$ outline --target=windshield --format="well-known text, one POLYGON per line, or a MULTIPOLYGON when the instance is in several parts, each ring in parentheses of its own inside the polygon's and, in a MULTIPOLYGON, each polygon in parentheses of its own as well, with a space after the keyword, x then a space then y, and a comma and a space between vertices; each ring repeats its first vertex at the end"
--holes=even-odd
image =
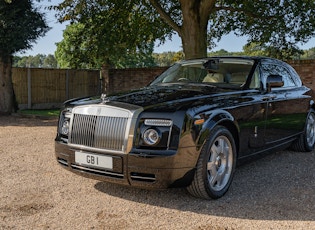
POLYGON ((224 87, 239 87, 243 85, 246 81, 253 66, 254 61, 252 60, 237 58, 214 58, 210 59, 206 59, 191 61, 186 61, 175 64, 164 72, 149 85, 161 84, 166 83, 191 83, 210 84, 224 87))

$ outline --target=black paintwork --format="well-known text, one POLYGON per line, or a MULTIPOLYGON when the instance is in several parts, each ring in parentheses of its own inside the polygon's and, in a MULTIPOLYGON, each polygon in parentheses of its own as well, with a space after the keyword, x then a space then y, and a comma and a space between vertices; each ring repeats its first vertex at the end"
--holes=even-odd
MULTIPOLYGON (((190 183, 199 155, 200 150, 208 137, 211 129, 217 125, 225 126, 233 135, 237 148, 238 163, 270 151, 286 147, 303 132, 306 118, 313 104, 312 94, 311 90, 303 85, 293 68, 284 63, 274 59, 242 57, 238 59, 252 61, 252 65, 248 72, 247 80, 242 85, 232 85, 212 83, 206 84, 199 82, 159 82, 159 77, 145 88, 115 95, 108 95, 106 104, 116 106, 122 102, 125 106, 134 105, 143 107, 143 112, 139 115, 134 136, 134 142, 130 154, 119 156, 122 160, 122 169, 123 178, 115 178, 75 171, 70 166, 67 169, 91 178, 142 187, 163 188, 173 186, 185 186, 190 183), (143 145, 141 141, 141 132, 144 128, 143 120, 147 118, 164 119, 170 119, 174 122, 172 128, 170 142, 168 148, 163 144, 151 147, 143 145), (275 65, 285 68, 291 79, 289 83, 295 85, 281 87, 282 73, 275 77, 265 78, 264 67, 275 65), (131 179, 131 175, 155 175, 156 181, 152 182, 131 179), (260 79, 259 85, 255 88, 250 86, 255 73, 259 73, 260 79), (202 123, 195 125, 194 121, 204 119, 202 123), (268 89, 269 81, 271 88, 268 89)), ((68 162, 74 162, 73 151, 61 139, 59 133, 56 138, 56 155, 58 159, 62 159, 68 162)), ((98 96, 94 97, 71 100, 65 103, 66 108, 80 105, 101 104, 103 100, 98 96)), ((204 67, 210 66, 208 60, 225 60, 225 58, 204 59, 204 67)), ((169 130, 161 129, 162 134, 168 135, 169 130)), ((118 156, 114 152, 111 156, 118 156)))

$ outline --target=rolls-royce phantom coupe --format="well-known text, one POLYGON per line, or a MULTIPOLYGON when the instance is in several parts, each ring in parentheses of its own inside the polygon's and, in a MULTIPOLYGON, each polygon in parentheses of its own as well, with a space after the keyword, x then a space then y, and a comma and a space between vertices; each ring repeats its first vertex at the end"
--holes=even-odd
POLYGON ((214 199, 222 197, 230 187, 236 166, 246 161, 268 153, 281 150, 289 147, 297 151, 312 151, 315 143, 315 108, 311 90, 303 85, 296 71, 288 64, 279 60, 263 57, 210 57, 202 59, 189 60, 176 63, 156 78, 146 87, 128 92, 69 100, 65 102, 60 114, 57 135, 55 141, 55 155, 57 160, 64 168, 82 176, 98 180, 143 188, 161 189, 172 187, 185 187, 194 196, 206 199, 214 199))

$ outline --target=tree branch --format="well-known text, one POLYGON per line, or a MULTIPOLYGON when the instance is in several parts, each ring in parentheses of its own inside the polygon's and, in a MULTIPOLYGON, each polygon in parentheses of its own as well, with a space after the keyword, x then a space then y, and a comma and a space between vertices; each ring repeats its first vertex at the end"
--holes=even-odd
MULTIPOLYGON (((248 16, 254 18, 260 18, 263 16, 260 14, 255 14, 251 11, 247 11, 242 9, 239 9, 228 6, 224 6, 220 5, 222 6, 217 6, 214 8, 218 11, 222 10, 227 11, 243 13, 248 16)), ((273 16, 269 16, 264 18, 269 19, 275 18, 273 16)))
POLYGON ((157 11, 160 15, 163 20, 166 21, 167 24, 171 26, 171 28, 175 30, 179 35, 180 37, 182 34, 181 27, 176 23, 173 20, 170 16, 162 7, 158 1, 159 0, 149 0, 151 4, 157 11))
POLYGON ((200 3, 200 17, 205 20, 208 20, 211 13, 212 12, 216 10, 215 3, 216 5, 217 0, 201 0, 200 3))

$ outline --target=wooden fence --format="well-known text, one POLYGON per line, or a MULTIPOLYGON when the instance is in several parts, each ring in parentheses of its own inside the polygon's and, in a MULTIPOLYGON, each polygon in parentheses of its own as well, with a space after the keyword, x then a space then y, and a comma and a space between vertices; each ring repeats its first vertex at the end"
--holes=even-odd
POLYGON ((156 68, 120 69, 111 69, 103 70, 103 78, 101 75, 99 70, 81 70, 59 69, 22 68, 12 68, 12 77, 14 90, 19 109, 45 109, 60 108, 63 102, 69 99, 73 98, 98 95, 102 92, 109 93, 119 92, 142 87, 146 85, 154 79, 154 77, 158 75, 166 69, 166 67, 154 67, 156 68))
POLYGON ((48 69, 26 68, 12 68, 12 79, 16 100, 20 109, 41 109, 60 108, 60 107, 64 101, 72 98, 96 95, 100 94, 101 90, 100 71, 96 70, 81 70, 59 69, 48 69))

